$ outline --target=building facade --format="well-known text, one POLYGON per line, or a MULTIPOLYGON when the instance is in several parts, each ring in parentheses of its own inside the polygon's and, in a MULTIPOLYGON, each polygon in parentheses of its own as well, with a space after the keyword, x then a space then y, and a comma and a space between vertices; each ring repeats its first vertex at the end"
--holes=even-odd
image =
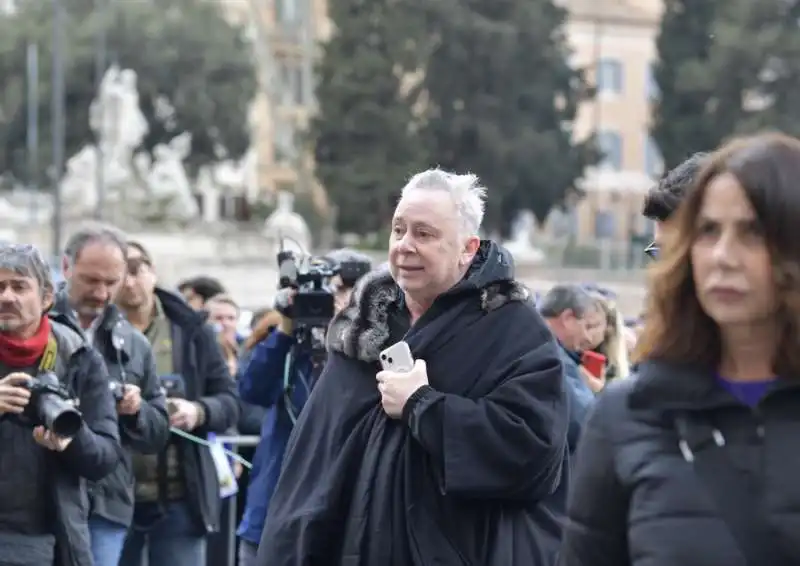
POLYGON ((313 62, 320 42, 330 34, 330 25, 327 19, 327 0, 220 0, 229 18, 233 21, 245 25, 255 48, 254 59, 258 68, 261 88, 250 109, 253 142, 258 158, 258 174, 260 190, 265 192, 305 190, 315 192, 311 164, 305 154, 300 150, 299 135, 304 129, 314 107, 313 94, 313 62))
POLYGON ((645 237, 653 229, 640 213, 645 192, 662 173, 663 163, 657 146, 649 134, 652 108, 659 95, 652 71, 657 57, 655 40, 658 33, 662 6, 660 0, 562 0, 562 5, 570 11, 567 34, 573 53, 573 64, 586 70, 587 80, 596 87, 596 98, 581 105, 573 133, 579 140, 594 134, 605 157, 599 166, 587 171, 582 186, 587 196, 578 203, 574 212, 574 237, 581 243, 601 241, 627 241, 633 236, 645 237))

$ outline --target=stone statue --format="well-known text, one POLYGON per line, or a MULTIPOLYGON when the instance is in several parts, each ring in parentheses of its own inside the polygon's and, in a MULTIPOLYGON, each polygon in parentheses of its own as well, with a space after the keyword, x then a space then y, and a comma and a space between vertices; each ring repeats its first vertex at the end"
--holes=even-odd
POLYGON ((62 189, 66 207, 70 213, 81 215, 91 213, 98 203, 98 180, 102 179, 105 201, 112 205, 142 192, 133 170, 134 153, 141 144, 149 129, 146 119, 140 108, 136 73, 131 70, 122 70, 117 66, 111 66, 103 77, 96 97, 90 106, 89 124, 98 141, 99 151, 97 145, 87 145, 67 161, 65 175, 62 180, 62 189), (103 172, 98 176, 98 168, 103 172))
POLYGON ((303 218, 293 210, 294 200, 294 195, 286 191, 280 191, 277 196, 277 208, 266 220, 264 225, 263 234, 279 247, 282 245, 284 249, 293 251, 299 254, 310 254, 312 241, 311 234, 307 224, 303 218))
POLYGON ((538 262, 543 260, 544 256, 543 252, 532 245, 531 239, 536 227, 536 219, 534 214, 529 210, 524 210, 518 213, 517 217, 512 224, 511 235, 511 239, 507 241, 503 244, 509 252, 511 252, 517 262, 538 262))
POLYGON ((87 145, 66 162, 66 171, 61 183, 62 198, 69 208, 80 213, 89 213, 96 207, 98 200, 98 193, 96 189, 96 179, 95 172, 97 165, 97 153, 93 147, 87 145))
POLYGON ((233 193, 254 196, 258 193, 257 164, 257 156, 255 150, 251 149, 238 161, 228 160, 219 162, 212 167, 211 173, 214 183, 223 188, 228 190, 233 193))
POLYGON ((135 71, 128 69, 122 70, 116 65, 109 68, 101 82, 98 95, 90 107, 90 127, 97 137, 107 159, 129 164, 134 151, 140 146, 149 129, 146 119, 139 105, 139 96, 137 88, 137 76, 135 71))
MULTIPOLYGON (((184 133, 174 138, 167 144, 159 144, 153 149, 154 159, 151 164, 142 171, 148 191, 150 202, 155 203, 157 211, 163 213, 166 218, 184 221, 196 218, 199 213, 199 207, 193 195, 191 187, 183 162, 189 154, 191 146, 191 133, 184 133)), ((144 160, 139 160, 136 165, 140 167, 145 164, 144 160)))
POLYGON ((189 220, 197 217, 199 211, 183 163, 191 148, 191 135, 187 133, 176 136, 167 144, 160 144, 153 150, 154 160, 147 153, 137 152, 149 130, 147 121, 140 107, 136 72, 113 65, 103 77, 97 96, 90 108, 90 126, 97 138, 100 150, 94 145, 87 145, 67 161, 67 171, 62 181, 62 190, 67 207, 72 213, 87 214, 94 210, 98 201, 98 180, 102 178, 105 200, 108 204, 122 209, 126 217, 137 217, 189 220), (97 170, 99 166, 103 174, 98 179, 97 170))

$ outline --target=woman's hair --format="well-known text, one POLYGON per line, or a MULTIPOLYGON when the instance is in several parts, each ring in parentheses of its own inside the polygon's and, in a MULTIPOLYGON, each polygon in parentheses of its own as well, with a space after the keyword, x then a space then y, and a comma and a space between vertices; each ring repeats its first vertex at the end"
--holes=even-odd
POLYGON ((247 339, 243 345, 243 350, 248 351, 265 338, 280 324, 281 316, 279 312, 275 310, 267 310, 260 318, 247 339))
POLYGON ((718 326, 703 310, 696 295, 690 255, 697 228, 696 222, 708 184, 721 174, 732 174, 742 187, 756 214, 772 259, 781 336, 777 351, 775 370, 782 375, 797 375, 800 371, 800 356, 798 328, 800 317, 800 238, 795 228, 800 220, 800 192, 797 185, 800 179, 800 140, 782 134, 770 133, 733 140, 711 154, 665 233, 666 237, 660 258, 650 266, 649 288, 644 329, 638 341, 635 355, 636 361, 651 359, 716 366, 721 354, 721 340, 718 326))
POLYGON ((595 295, 598 304, 605 314, 607 324, 604 338, 601 344, 594 350, 606 356, 609 366, 614 368, 614 378, 624 378, 629 376, 630 368, 624 331, 625 324, 624 319, 613 301, 603 296, 595 295))

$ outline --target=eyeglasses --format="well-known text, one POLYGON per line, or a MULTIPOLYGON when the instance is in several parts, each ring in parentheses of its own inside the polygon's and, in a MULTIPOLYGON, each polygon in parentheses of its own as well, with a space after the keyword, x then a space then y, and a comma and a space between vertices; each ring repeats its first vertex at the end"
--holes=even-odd
POLYGON ((657 259, 660 254, 660 248, 658 244, 653 240, 644 250, 645 254, 652 259, 657 259))

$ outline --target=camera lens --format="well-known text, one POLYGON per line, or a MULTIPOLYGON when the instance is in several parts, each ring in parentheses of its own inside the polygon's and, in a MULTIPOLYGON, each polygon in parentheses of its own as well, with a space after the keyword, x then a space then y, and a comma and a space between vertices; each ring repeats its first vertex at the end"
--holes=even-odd
POLYGON ((381 357, 382 360, 386 360, 387 358, 386 354, 382 354, 381 357))
POLYGON ((392 358, 388 358, 388 361, 390 364, 393 363, 393 359, 392 358))

